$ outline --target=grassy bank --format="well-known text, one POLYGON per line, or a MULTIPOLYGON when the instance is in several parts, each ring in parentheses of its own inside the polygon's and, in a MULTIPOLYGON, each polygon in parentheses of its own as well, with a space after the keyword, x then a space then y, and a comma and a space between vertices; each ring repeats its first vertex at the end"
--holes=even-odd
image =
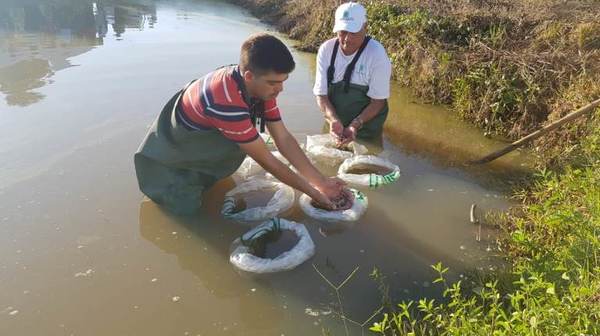
POLYGON ((473 283, 447 283, 444 278, 445 268, 439 264, 434 266, 440 277, 434 281, 444 288, 444 302, 425 299, 388 306, 388 312, 381 321, 373 326, 370 330, 387 335, 600 335, 600 113, 597 113, 589 127, 589 136, 582 141, 577 167, 566 165, 559 173, 548 170, 540 171, 532 188, 516 194, 524 205, 500 220, 497 224, 504 233, 498 243, 508 262, 508 268, 494 274, 486 274, 479 280, 473 283))
MULTIPOLYGON (((600 1, 559 1, 523 0, 519 1, 479 0, 432 1, 426 0, 378 0, 364 2, 369 12, 369 33, 384 44, 393 63, 395 79, 409 88, 425 102, 449 104, 462 118, 480 126, 487 134, 498 134, 514 139, 524 135, 550 121, 554 120, 600 96, 600 1)), ((325 40, 332 37, 332 14, 338 1, 233 0, 299 41, 299 49, 314 51, 325 40)), ((535 145, 541 154, 544 164, 561 164, 577 155, 577 145, 589 120, 583 118, 574 124, 540 140, 535 145)))
MULTIPOLYGON (((364 2, 369 12, 369 33, 384 44, 393 62, 395 79, 409 88, 425 102, 449 104, 462 118, 481 127, 483 132, 517 138, 554 120, 600 96, 600 1, 487 0, 441 1, 419 0, 379 0, 364 2)), ((498 243, 509 266, 500 273, 487 274, 477 283, 446 283, 444 266, 435 265, 440 277, 435 282, 445 288, 445 301, 437 302, 427 299, 388 306, 386 316, 370 329, 375 332, 398 335, 600 335, 600 108, 595 112, 537 141, 533 146, 539 155, 540 171, 525 191, 514 191, 522 205, 494 223, 503 233, 498 243)), ((338 1, 235 0, 299 41, 299 48, 314 51, 322 41, 332 37, 332 15, 338 1)))

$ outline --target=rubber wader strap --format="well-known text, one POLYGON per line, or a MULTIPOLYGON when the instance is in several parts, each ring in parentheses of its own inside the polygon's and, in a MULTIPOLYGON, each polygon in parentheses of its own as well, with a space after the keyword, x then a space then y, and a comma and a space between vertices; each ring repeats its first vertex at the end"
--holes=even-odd
MULTIPOLYGON (((347 67, 345 71, 343 79, 344 83, 344 90, 346 93, 349 91, 349 87, 351 76, 357 62, 368 43, 371 38, 370 36, 366 36, 364 40, 356 54, 349 65, 347 67)), ((327 81, 328 85, 332 84, 334 78, 335 70, 335 62, 337 54, 339 47, 339 40, 336 39, 330 61, 330 64, 327 70, 327 81)))
POLYGON ((364 40, 361 46, 355 56, 351 62, 347 67, 345 71, 343 80, 344 82, 344 92, 348 93, 351 77, 353 72, 356 64, 362 53, 366 47, 368 43, 371 38, 368 35, 364 40))
POLYGON ((327 71, 327 81, 328 87, 331 83, 332 84, 334 76, 335 70, 335 66, 334 66, 337 53, 339 46, 339 41, 340 40, 336 39, 330 61, 330 64, 327 71))

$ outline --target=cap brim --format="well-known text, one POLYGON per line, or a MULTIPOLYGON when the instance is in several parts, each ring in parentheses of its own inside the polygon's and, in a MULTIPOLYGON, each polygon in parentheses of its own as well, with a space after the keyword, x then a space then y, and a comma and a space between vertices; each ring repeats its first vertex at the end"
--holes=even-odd
POLYGON ((350 22, 346 22, 340 21, 335 23, 333 30, 334 34, 340 31, 347 31, 353 33, 360 31, 364 23, 350 22))

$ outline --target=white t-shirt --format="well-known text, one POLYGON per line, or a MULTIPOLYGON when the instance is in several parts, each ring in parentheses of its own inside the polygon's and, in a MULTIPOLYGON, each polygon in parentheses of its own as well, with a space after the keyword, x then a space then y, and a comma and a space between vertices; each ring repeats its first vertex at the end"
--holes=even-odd
MULTIPOLYGON (((350 82, 354 84, 370 87, 366 95, 373 99, 385 99, 389 98, 390 92, 391 62, 384 48, 378 41, 371 39, 368 43, 365 49, 356 63, 350 82)), ((327 95, 327 70, 329 66, 336 38, 333 38, 323 43, 318 50, 317 58, 315 83, 313 89, 314 95, 327 95)), ((356 53, 349 55, 344 55, 340 46, 338 49, 335 64, 335 71, 333 83, 342 81, 347 66, 350 64, 356 53)))

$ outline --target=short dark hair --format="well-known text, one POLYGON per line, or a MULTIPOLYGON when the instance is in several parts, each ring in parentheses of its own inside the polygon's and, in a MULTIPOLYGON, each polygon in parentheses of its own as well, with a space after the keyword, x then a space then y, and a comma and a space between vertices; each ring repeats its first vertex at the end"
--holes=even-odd
POLYGON ((287 74, 292 72, 295 67, 295 63, 291 54, 285 44, 275 37, 266 33, 258 33, 252 35, 242 43, 239 65, 243 71, 249 70, 258 75, 263 75, 270 71, 282 74, 287 74))

